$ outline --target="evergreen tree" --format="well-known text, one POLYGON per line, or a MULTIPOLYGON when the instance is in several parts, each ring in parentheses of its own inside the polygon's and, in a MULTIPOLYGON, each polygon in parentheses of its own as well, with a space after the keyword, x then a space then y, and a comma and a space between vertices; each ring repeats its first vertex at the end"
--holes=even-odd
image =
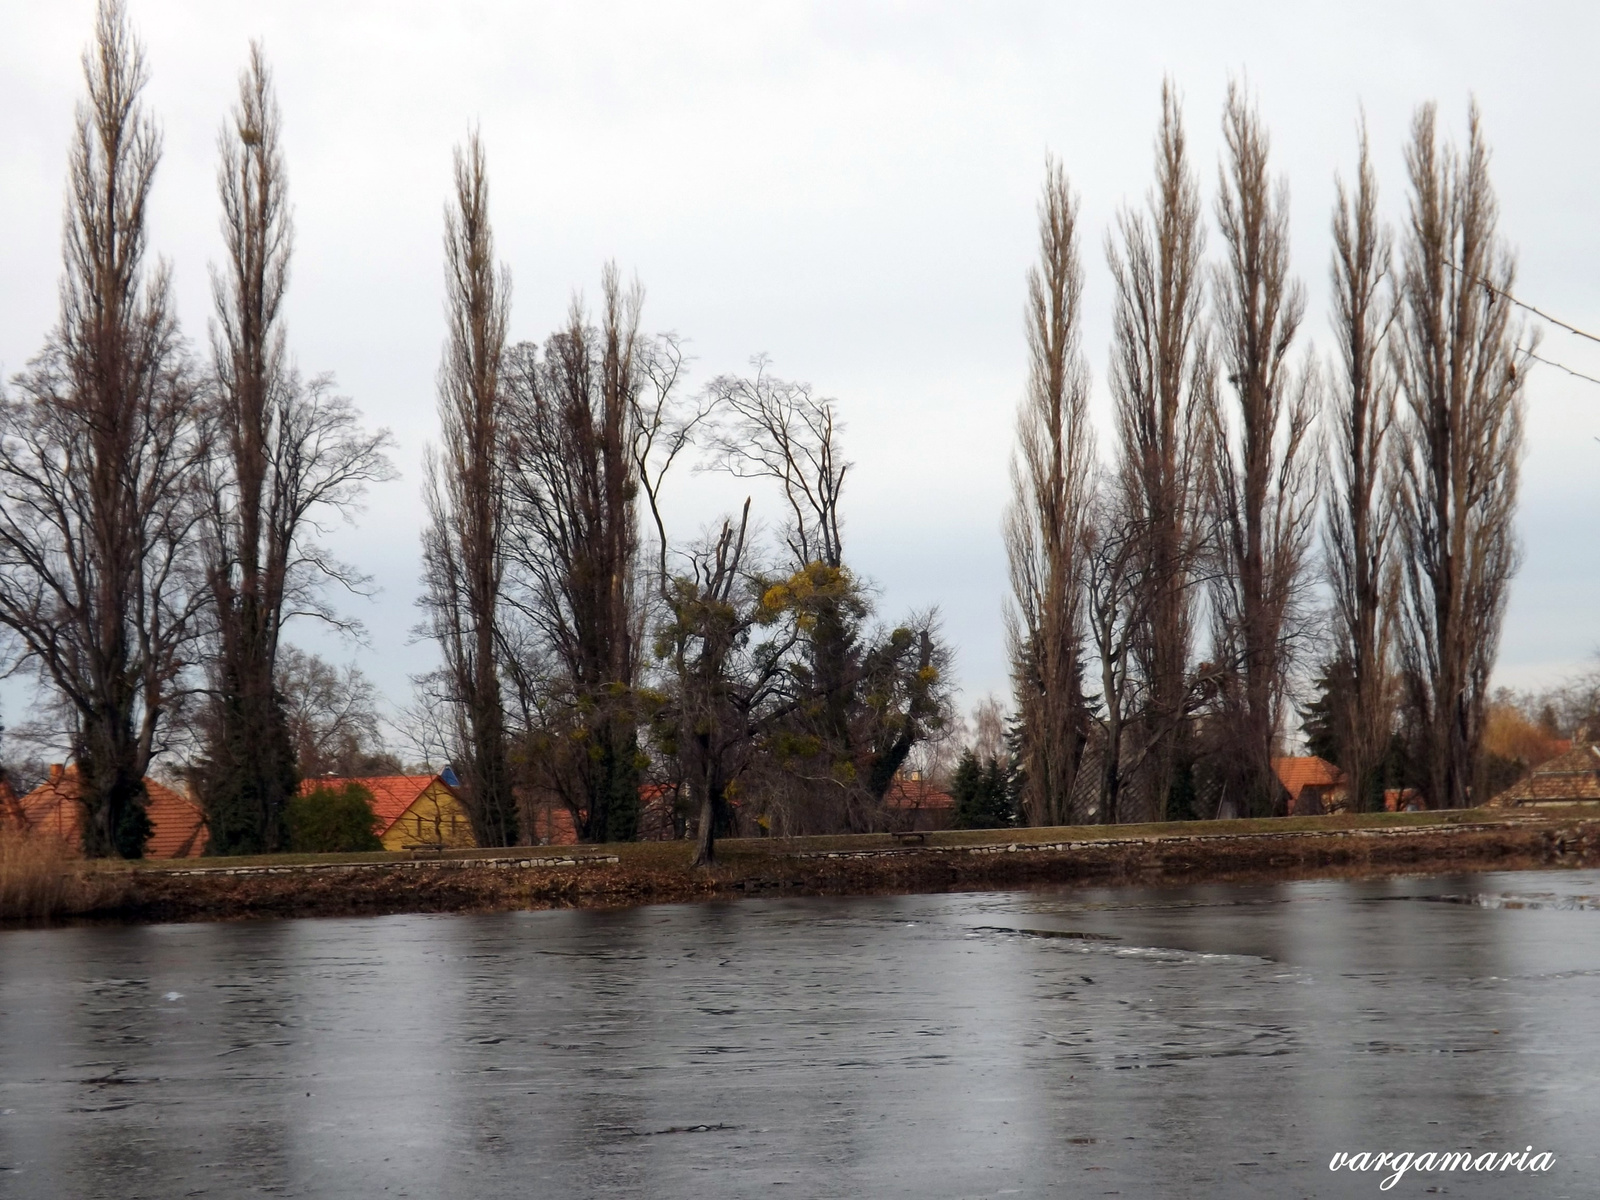
POLYGON ((969 829, 1010 827, 1016 822, 1012 781, 1004 764, 995 758, 981 764, 973 750, 969 749, 962 756, 952 780, 952 794, 955 801, 955 827, 969 829))

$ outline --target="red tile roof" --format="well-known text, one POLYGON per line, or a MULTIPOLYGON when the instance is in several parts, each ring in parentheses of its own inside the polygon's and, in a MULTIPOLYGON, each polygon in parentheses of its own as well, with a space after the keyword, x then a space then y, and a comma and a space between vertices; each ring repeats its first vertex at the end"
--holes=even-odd
POLYGON ((1272 759, 1272 767, 1293 802, 1299 800, 1302 791, 1308 786, 1330 788, 1344 786, 1345 774, 1333 764, 1317 756, 1293 756, 1272 759))
POLYGON ((1386 789, 1384 793, 1384 802, 1386 811, 1407 811, 1409 805, 1415 803, 1419 809, 1423 806, 1422 801, 1422 795, 1420 789, 1414 787, 1386 789))
MULTIPOLYGON (((192 857, 202 853, 208 841, 208 832, 201 809, 188 799, 149 777, 145 778, 146 810, 152 825, 152 832, 145 848, 145 856, 156 858, 192 857)), ((75 847, 81 845, 81 815, 77 766, 62 767, 52 766, 51 778, 18 801, 24 821, 31 832, 55 836, 75 847)))
POLYGON ((532 828, 523 831, 523 840, 535 845, 569 846, 578 844, 579 840, 577 828, 571 813, 564 803, 548 803, 542 806, 533 807, 531 811, 532 828))
POLYGON ((1600 746, 1582 745, 1542 764, 1491 801, 1495 805, 1554 804, 1600 800, 1600 746))
POLYGON ((342 778, 322 777, 302 780, 301 793, 306 794, 317 788, 324 787, 337 790, 350 783, 358 784, 369 792, 372 798, 372 808, 379 821, 376 833, 381 839, 429 786, 436 782, 454 795, 454 790, 438 775, 398 775, 379 777, 342 778))
POLYGON ((891 783, 884 796, 886 807, 899 810, 934 809, 954 808, 953 797, 925 780, 896 777, 891 783))

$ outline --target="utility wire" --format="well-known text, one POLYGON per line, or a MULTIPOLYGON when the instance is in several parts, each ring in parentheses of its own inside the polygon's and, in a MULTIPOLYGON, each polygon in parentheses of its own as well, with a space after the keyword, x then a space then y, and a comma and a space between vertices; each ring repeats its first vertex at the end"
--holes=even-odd
POLYGON ((1548 366, 1553 367, 1579 379, 1600 385, 1600 379, 1577 371, 1560 363, 1543 357, 1528 350, 1523 350, 1523 354, 1527 358, 1548 366))
POLYGON ((1600 343, 1600 336, 1589 333, 1555 317, 1501 289, 1483 277, 1467 271, 1447 261, 1446 265, 1455 271, 1479 283, 1492 293, 1504 298, 1516 306, 1536 315, 1542 319, 1569 332, 1594 342, 1600 343))
MULTIPOLYGON (((1545 321, 1573 334, 1600 344, 1600 338, 1547 313, 1537 307, 1522 301, 1510 293, 1498 287, 1482 276, 1466 270, 1447 260, 1445 265, 1457 273, 1481 285, 1491 294, 1505 299, 1515 306, 1533 314, 1545 321)), ((1600 379, 1575 370, 1561 363, 1542 357, 1528 348, 1521 351, 1526 358, 1560 370, 1576 378, 1599 385, 1600 379)))

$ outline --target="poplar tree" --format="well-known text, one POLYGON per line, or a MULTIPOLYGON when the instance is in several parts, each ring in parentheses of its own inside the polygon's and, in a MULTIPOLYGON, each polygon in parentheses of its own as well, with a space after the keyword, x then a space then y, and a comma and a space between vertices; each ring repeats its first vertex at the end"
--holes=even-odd
POLYGON ((1406 156, 1411 196, 1401 255, 1400 303, 1394 360, 1399 389, 1398 470, 1399 534, 1403 574, 1400 645, 1406 704, 1417 734, 1430 805, 1456 808, 1485 798, 1480 767, 1491 671, 1497 654, 1509 584, 1519 560, 1513 526, 1523 434, 1523 374, 1517 363, 1522 332, 1511 311, 1516 259, 1497 230, 1498 208, 1488 173, 1489 154, 1476 105, 1470 107, 1466 152, 1439 143, 1432 104, 1417 111, 1406 156))
POLYGON ((206 559, 215 623, 208 708, 202 719, 205 752, 196 774, 214 853, 270 853, 286 847, 283 813, 300 782, 288 717, 276 683, 283 624, 294 612, 338 622, 320 594, 328 582, 359 589, 365 580, 312 541, 323 515, 352 513, 368 483, 393 477, 385 452, 389 434, 365 432, 350 401, 333 393, 330 376, 303 381, 288 358, 283 311, 293 239, 277 99, 262 48, 255 42, 239 83, 239 98, 219 138, 218 180, 226 261, 212 273, 214 401, 208 424, 206 559))
POLYGON ((454 156, 455 204, 446 214, 445 250, 449 334, 438 380, 442 444, 427 460, 426 495, 430 523, 424 535, 426 631, 439 643, 443 660, 439 691, 450 714, 445 723, 452 762, 463 785, 463 798, 479 845, 517 845, 521 833, 509 762, 504 694, 501 682, 502 646, 500 600, 506 565, 506 396, 502 380, 510 286, 509 271, 494 264, 486 160, 480 137, 475 132, 454 156))
POLYGON ((160 134, 140 98, 147 79, 143 51, 118 0, 100 0, 93 41, 82 59, 88 95, 78 108, 70 157, 60 318, 44 349, 17 380, 18 395, 0 401, 0 618, 64 711, 77 768, 83 849, 90 856, 140 857, 149 830, 143 781, 166 720, 182 701, 206 595, 197 552, 204 439, 199 434, 201 390, 172 311, 168 268, 147 266, 146 209, 161 147, 160 134))
POLYGON ((1328 691, 1327 731, 1338 748, 1339 764, 1349 777, 1354 807, 1363 810, 1382 798, 1381 764, 1390 733, 1394 704, 1395 565, 1393 555, 1395 506, 1390 496, 1395 393, 1388 340, 1395 314, 1392 268, 1392 237, 1377 215, 1377 186, 1363 126, 1353 193, 1339 181, 1333 223, 1335 249, 1332 265, 1336 351, 1330 408, 1331 475, 1326 496, 1325 553, 1333 593, 1334 653, 1325 678, 1347 684, 1328 691))
POLYGON ((1058 825, 1074 816, 1073 795, 1084 738, 1082 564, 1085 519, 1093 488, 1094 444, 1088 421, 1089 374, 1081 349, 1080 316, 1082 269, 1078 250, 1077 205, 1061 165, 1050 159, 1039 209, 1040 261, 1028 276, 1027 336, 1030 359, 1028 388, 1017 417, 1017 445, 1011 468, 1012 497, 1003 526, 1014 602, 1008 612, 1008 645, 1019 717, 1023 812, 1031 825, 1058 825))
POLYGON ((1210 351, 1204 328, 1201 265, 1204 243, 1198 186, 1190 166, 1178 99, 1169 83, 1163 85, 1161 120, 1156 142, 1156 181, 1143 213, 1124 211, 1107 251, 1115 289, 1110 385, 1115 409, 1118 480, 1124 519, 1136 538, 1137 568, 1127 573, 1140 590, 1129 606, 1135 621, 1129 655, 1142 681, 1140 709, 1130 731, 1139 743, 1140 787, 1124 796, 1126 818, 1165 818, 1194 691, 1189 669, 1193 638, 1195 569, 1203 540, 1197 504, 1205 457, 1203 413, 1212 389, 1210 351))
POLYGON ((1211 573, 1212 651, 1221 678, 1217 699, 1224 788, 1243 814, 1271 816, 1279 788, 1271 765, 1295 655, 1305 641, 1306 564, 1317 510, 1310 434, 1315 413, 1314 374, 1295 371, 1289 356, 1304 310, 1303 288, 1289 274, 1288 191, 1283 180, 1274 185, 1269 172, 1269 139, 1258 114, 1237 84, 1229 89, 1223 124, 1226 149, 1217 212, 1225 256, 1215 279, 1216 348, 1234 402, 1224 404, 1219 388, 1209 409, 1207 501, 1214 528, 1214 569, 1211 573))

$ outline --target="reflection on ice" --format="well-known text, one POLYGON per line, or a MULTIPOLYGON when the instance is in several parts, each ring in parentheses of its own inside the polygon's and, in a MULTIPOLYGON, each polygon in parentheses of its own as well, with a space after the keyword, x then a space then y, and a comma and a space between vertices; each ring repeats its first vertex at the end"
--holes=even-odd
POLYGON ((1566 895, 1550 892, 1527 894, 1492 892, 1474 892, 1462 894, 1423 895, 1409 898, 1432 902, 1460 904, 1493 909, 1549 909, 1571 911, 1600 910, 1600 895, 1566 895))
MULTIPOLYGON (((728 1197, 771 1193, 824 1197, 1372 1195, 1371 1179, 1326 1172, 1333 1152, 1439 1142, 1550 1147, 1559 1163, 1522 1195, 1585 1195, 1600 1104, 1589 1063, 1600 1015, 1600 941, 1584 911, 1600 901, 1600 874, 1555 873, 1452 878, 850 899, 778 899, 624 910, 0 932, 0 1195, 31 1198, 211 1195, 728 1197)), ((1408 1186, 1499 1196, 1486 1182, 1407 1177, 1408 1186)))

